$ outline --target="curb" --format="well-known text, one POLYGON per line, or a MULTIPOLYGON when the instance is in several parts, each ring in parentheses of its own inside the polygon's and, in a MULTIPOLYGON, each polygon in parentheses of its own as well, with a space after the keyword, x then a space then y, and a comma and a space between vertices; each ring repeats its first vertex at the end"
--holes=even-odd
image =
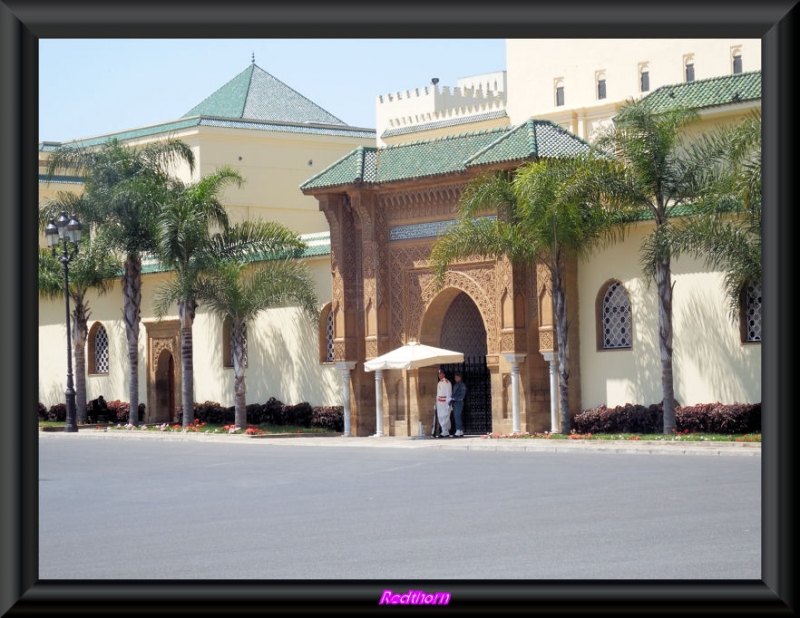
POLYGON ((435 440, 431 438, 378 436, 344 438, 343 434, 281 434, 249 435, 211 434, 197 433, 106 430, 95 429, 69 433, 58 431, 39 432, 40 439, 120 439, 176 441, 196 441, 250 444, 343 447, 428 449, 508 452, 632 454, 718 456, 738 456, 761 457, 761 443, 753 442, 628 441, 624 440, 594 441, 565 440, 551 441, 540 439, 489 439, 471 436, 464 439, 435 440))

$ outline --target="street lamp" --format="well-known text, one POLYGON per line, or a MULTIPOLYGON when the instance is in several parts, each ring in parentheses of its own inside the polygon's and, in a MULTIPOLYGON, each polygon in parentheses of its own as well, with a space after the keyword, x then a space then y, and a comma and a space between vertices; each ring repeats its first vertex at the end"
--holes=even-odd
POLYGON ((73 383, 70 313, 69 304, 69 288, 68 265, 78 252, 78 243, 81 236, 82 224, 74 217, 68 218, 65 212, 61 212, 55 223, 51 220, 46 227, 45 232, 47 246, 51 248, 52 255, 58 258, 63 267, 66 308, 67 346, 67 385, 65 393, 66 397, 66 419, 65 432, 78 432, 76 421, 76 401, 73 383), (62 243, 61 255, 57 256, 57 246, 62 243))

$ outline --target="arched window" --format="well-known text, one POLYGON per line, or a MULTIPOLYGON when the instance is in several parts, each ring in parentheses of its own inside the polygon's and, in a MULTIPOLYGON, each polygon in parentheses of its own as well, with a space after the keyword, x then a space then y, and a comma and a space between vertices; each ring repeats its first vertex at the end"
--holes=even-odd
POLYGON ((741 326, 742 340, 745 343, 753 343, 762 341, 762 286, 761 281, 748 286, 743 295, 741 326))
POLYGON ((601 290, 598 296, 597 309, 597 349, 630 349, 632 345, 632 320, 631 307, 629 295, 620 281, 610 281, 601 290))
POLYGON ((555 93, 554 91, 555 99, 555 106, 564 106, 565 102, 564 93, 564 81, 561 77, 555 80, 555 93))
POLYGON ((639 66, 639 88, 642 93, 650 91, 649 68, 649 63, 641 63, 639 66))
MULTIPOLYGON (((232 322, 230 317, 226 317, 223 323, 223 331, 222 335, 223 339, 222 345, 223 353, 223 367, 234 367, 233 356, 233 351, 232 330, 231 328, 232 322)), ((247 328, 245 323, 244 332, 244 361, 245 369, 248 365, 247 344, 247 328)))
POLYGON ((695 79, 694 54, 689 54, 684 57, 685 81, 688 82, 693 82, 695 79))
POLYGON ((96 322, 90 329, 88 337, 88 374, 108 374, 109 366, 109 341, 107 331, 100 322, 96 322))
POLYGON ((596 95, 598 100, 606 99, 607 95, 606 86, 606 76, 605 71, 597 71, 596 74, 596 95))
POLYGON ((740 46, 736 46, 731 49, 731 59, 732 73, 737 74, 742 73, 743 68, 742 65, 742 51, 740 46))
POLYGON ((327 363, 334 362, 334 333, 332 304, 328 303, 321 312, 319 339, 320 357, 320 362, 327 363))

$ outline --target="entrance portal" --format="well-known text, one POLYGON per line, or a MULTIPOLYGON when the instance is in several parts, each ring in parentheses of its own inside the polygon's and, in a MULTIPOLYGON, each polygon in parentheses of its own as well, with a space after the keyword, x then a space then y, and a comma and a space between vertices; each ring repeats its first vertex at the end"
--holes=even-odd
POLYGON ((155 403, 151 418, 151 422, 156 423, 168 423, 176 420, 175 403, 175 365, 173 356, 170 351, 165 349, 161 353, 157 362, 155 377, 155 403))
POLYGON ((463 291, 455 297, 446 313, 440 334, 440 347, 464 352, 464 363, 443 365, 447 379, 453 382, 455 372, 460 371, 467 390, 463 414, 464 430, 466 435, 483 435, 492 431, 492 413, 491 374, 486 363, 487 347, 487 335, 481 314, 472 299, 463 291))

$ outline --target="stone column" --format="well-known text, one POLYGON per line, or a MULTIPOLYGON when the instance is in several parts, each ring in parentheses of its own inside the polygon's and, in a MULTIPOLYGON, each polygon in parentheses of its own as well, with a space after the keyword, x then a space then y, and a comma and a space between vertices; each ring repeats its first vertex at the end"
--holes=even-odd
POLYGON ((520 371, 519 364, 525 361, 526 354, 504 354, 505 360, 511 364, 512 394, 512 433, 521 433, 520 418, 520 404, 519 385, 520 371))
POLYGON ((336 366, 341 371, 342 375, 343 408, 344 424, 344 437, 351 437, 351 420, 350 397, 350 371, 355 368, 356 362, 337 362, 336 366))
POLYGON ((555 352, 542 352, 543 357, 549 364, 551 410, 551 433, 559 433, 558 410, 558 378, 555 355, 555 352))
POLYGON ((379 437, 383 436, 383 400, 382 377, 382 370, 375 370, 375 377, 376 407, 376 430, 375 437, 379 437))

